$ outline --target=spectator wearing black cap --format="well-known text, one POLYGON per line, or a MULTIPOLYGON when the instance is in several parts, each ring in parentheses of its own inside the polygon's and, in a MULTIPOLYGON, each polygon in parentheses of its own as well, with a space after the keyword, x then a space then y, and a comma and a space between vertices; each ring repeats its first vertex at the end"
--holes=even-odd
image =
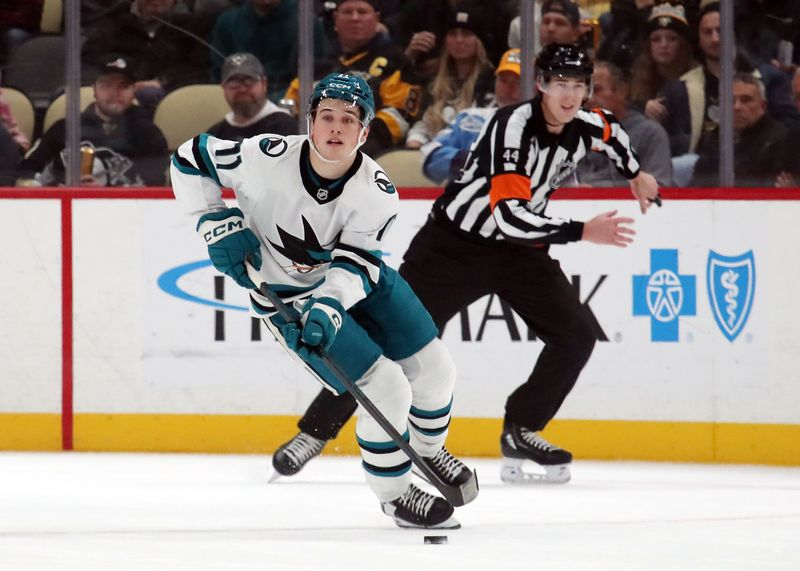
MULTIPOLYGON (((570 0, 544 0, 541 4, 541 8, 535 16, 536 20, 539 24, 538 31, 535 35, 534 51, 538 53, 539 49, 550 44, 579 44, 581 33, 580 23, 581 17, 578 5, 570 0)), ((521 43, 521 18, 517 17, 510 24, 508 36, 508 45, 512 48, 519 48, 521 43)))
POLYGON ((231 110, 223 120, 209 128, 208 132, 218 138, 238 141, 261 134, 270 133, 281 135, 293 135, 298 133, 297 122, 288 111, 272 103, 267 97, 268 82, 261 63, 253 54, 239 53, 227 57, 222 66, 222 87, 227 102, 231 110))
POLYGON ((430 140, 443 128, 452 122, 460 110, 475 106, 484 106, 494 87, 494 68, 489 62, 480 36, 481 30, 476 13, 457 7, 450 15, 445 41, 444 55, 440 59, 438 71, 427 91, 422 105, 426 110, 421 120, 414 124, 407 137, 406 144, 408 148, 419 148, 430 140))
MULTIPOLYGON (((89 186, 133 186, 165 184, 168 152, 165 138, 141 107, 134 105, 134 86, 136 79, 132 65, 124 56, 114 54, 102 59, 93 85, 95 101, 81 115, 81 149, 88 158, 86 172, 82 171, 81 184, 89 186)), ((54 123, 19 164, 20 180, 28 185, 47 186, 63 184, 65 175, 63 156, 66 132, 64 119, 54 123)))
POLYGON ((647 23, 647 32, 644 48, 634 63, 631 79, 631 102, 649 118, 660 121, 665 118, 666 110, 662 101, 656 97, 667 82, 678 78, 698 64, 693 57, 693 48, 689 41, 689 27, 684 5, 680 0, 665 0, 655 4, 647 23))

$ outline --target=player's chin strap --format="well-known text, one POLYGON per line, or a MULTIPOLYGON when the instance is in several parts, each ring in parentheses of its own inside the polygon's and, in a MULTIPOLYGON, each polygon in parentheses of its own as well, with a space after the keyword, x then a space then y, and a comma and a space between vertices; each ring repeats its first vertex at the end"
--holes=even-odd
POLYGON ((322 155, 317 149, 312 136, 311 117, 309 113, 307 116, 307 128, 309 144, 312 150, 321 161, 330 164, 337 164, 349 160, 366 142, 367 137, 365 135, 367 126, 363 124, 359 133, 358 144, 344 158, 337 160, 331 160, 324 157, 322 155))

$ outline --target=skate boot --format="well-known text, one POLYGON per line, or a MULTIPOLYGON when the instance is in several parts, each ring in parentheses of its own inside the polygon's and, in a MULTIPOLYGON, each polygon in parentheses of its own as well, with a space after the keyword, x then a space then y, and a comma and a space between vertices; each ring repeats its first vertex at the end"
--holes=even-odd
MULTIPOLYGON (((438 478, 447 485, 460 488, 466 504, 477 497, 478 491, 477 475, 460 460, 453 455, 443 446, 433 457, 422 457, 422 459, 438 478)), ((430 483, 429 479, 414 465, 412 470, 417 476, 430 483)))
POLYGON ((426 492, 410 483, 404 494, 395 500, 381 503, 381 507, 384 513, 393 518, 396 525, 405 528, 444 529, 460 529, 460 523, 451 517, 455 509, 444 499, 426 492))
POLYGON ((501 470, 501 480, 506 483, 529 483, 534 482, 557 483, 565 483, 569 481, 571 476, 569 466, 572 460, 572 454, 548 442, 537 433, 506 420, 501 438, 501 449, 503 457, 503 464, 501 470), (526 472, 521 469, 525 460, 529 460, 540 466, 544 470, 544 474, 526 472))
POLYGON ((311 459, 320 454, 327 442, 326 440, 321 440, 301 431, 277 450, 273 456, 272 461, 274 472, 270 479, 270 483, 280 476, 291 476, 297 474, 311 459))

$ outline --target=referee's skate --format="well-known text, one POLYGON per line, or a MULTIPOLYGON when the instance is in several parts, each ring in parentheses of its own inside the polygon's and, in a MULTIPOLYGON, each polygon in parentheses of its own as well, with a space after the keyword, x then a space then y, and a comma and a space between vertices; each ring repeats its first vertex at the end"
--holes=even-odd
POLYGON ((536 432, 525 428, 506 420, 501 438, 501 450, 503 458, 503 463, 501 469, 501 480, 506 483, 516 484, 521 483, 566 483, 570 480, 571 476, 569 467, 572 461, 572 454, 548 442, 536 432), (529 460, 544 470, 537 472, 527 472, 523 470, 525 460, 529 460))

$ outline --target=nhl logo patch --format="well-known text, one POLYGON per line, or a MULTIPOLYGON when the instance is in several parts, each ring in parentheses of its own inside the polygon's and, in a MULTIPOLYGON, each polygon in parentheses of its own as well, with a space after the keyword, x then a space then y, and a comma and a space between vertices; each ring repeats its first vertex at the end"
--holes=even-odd
POLYGON ((716 321, 724 336, 731 342, 739 335, 747 322, 754 298, 755 282, 755 264, 753 252, 751 250, 738 256, 724 256, 709 250, 707 269, 707 285, 710 304, 716 321))
POLYGON ((326 201, 329 195, 329 190, 325 188, 319 188, 316 193, 316 198, 320 201, 326 201))

